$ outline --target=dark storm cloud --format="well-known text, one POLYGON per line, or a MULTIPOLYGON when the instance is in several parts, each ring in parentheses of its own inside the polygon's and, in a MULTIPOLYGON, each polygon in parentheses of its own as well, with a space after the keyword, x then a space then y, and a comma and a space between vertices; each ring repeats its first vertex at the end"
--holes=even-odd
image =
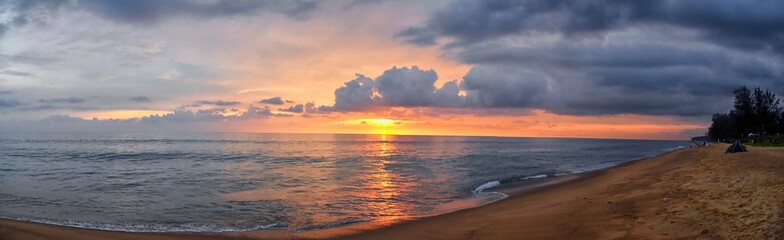
POLYGON ((227 101, 219 100, 215 101, 201 100, 203 101, 198 101, 194 103, 197 105, 205 105, 224 106, 233 106, 238 105, 241 103, 237 101, 227 101))
POLYGON ((70 97, 69 98, 65 98, 45 99, 39 99, 38 101, 42 103, 68 103, 73 104, 80 103, 84 103, 86 100, 82 98, 70 97))
POLYGON ((461 85, 462 89, 467 90, 466 99, 468 104, 481 107, 534 107, 540 95, 546 94, 547 88, 547 83, 545 77, 533 72, 509 67, 474 67, 465 76, 461 85))
MULTIPOLYGON (((567 114, 617 114, 630 113, 650 115, 674 115, 683 116, 704 115, 723 110, 722 105, 713 103, 725 101, 731 95, 732 90, 740 85, 761 86, 780 91, 784 85, 782 81, 781 62, 778 58, 712 48, 688 48, 642 43, 630 46, 621 44, 601 46, 563 41, 548 47, 528 47, 524 48, 501 46, 492 49, 484 47, 468 47, 458 55, 462 60, 476 65, 472 71, 495 66, 504 69, 512 68, 536 73, 540 80, 535 77, 517 73, 507 73, 497 70, 490 70, 495 79, 507 78, 507 82, 495 83, 487 87, 503 84, 508 86, 495 88, 492 92, 499 93, 503 90, 515 89, 528 95, 544 95, 542 104, 530 105, 522 104, 513 94, 497 99, 495 106, 522 107, 534 107, 567 114), (521 85, 532 81, 540 83, 525 87, 521 85), (515 87, 507 84, 520 84, 515 87), (546 90, 540 86, 549 86, 546 90)), ((470 72, 463 80, 470 84, 471 78, 470 72)))
POLYGON ((130 100, 134 102, 148 102, 152 100, 148 97, 144 96, 137 96, 135 97, 131 97, 130 100))
POLYGON ((467 48, 458 55, 461 61, 474 64, 499 64, 510 63, 530 65, 557 65, 563 67, 597 67, 620 68, 658 68, 672 66, 705 66, 709 67, 719 64, 727 64, 730 60, 726 53, 652 44, 639 43, 632 45, 590 46, 584 46, 560 41, 558 45, 552 46, 518 47, 498 46, 479 46, 467 48))
POLYGON ((683 1, 543 0, 539 1, 457 0, 436 11, 421 25, 411 27, 398 32, 396 37, 419 46, 443 44, 445 51, 451 51, 460 61, 474 65, 459 85, 465 93, 464 107, 501 108, 535 108, 563 114, 580 115, 629 114, 684 116, 702 116, 724 111, 731 99, 731 91, 740 85, 757 86, 770 89, 780 94, 784 93, 784 58, 784 1, 683 1))
POLYGON ((271 97, 273 98, 263 99, 258 102, 259 103, 264 104, 279 105, 283 105, 284 103, 283 99, 280 97, 271 97))
POLYGON ((503 0, 459 0, 434 13, 423 25, 412 27, 398 33, 397 36, 417 45, 434 45, 439 38, 450 38, 450 45, 461 45, 472 44, 499 37, 523 34, 534 34, 538 32, 557 32, 568 34, 593 33, 646 24, 662 24, 700 30, 705 40, 735 47, 754 49, 768 49, 784 53, 784 10, 784 2, 775 0, 755 1, 751 3, 739 0, 733 1, 710 1, 684 0, 657 1, 651 0, 629 1, 599 0, 547 0, 525 1, 503 0))

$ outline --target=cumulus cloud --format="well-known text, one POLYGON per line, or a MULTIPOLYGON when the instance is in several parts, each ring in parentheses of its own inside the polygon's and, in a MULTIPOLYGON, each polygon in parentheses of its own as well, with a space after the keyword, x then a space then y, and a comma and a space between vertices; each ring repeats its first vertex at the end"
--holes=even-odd
POLYGON ((271 97, 273 98, 263 99, 258 102, 259 103, 264 104, 279 105, 283 105, 284 103, 283 99, 280 97, 271 97))
POLYGON ((353 80, 346 83, 335 91, 335 104, 321 109, 328 111, 357 111, 379 107, 478 107, 501 108, 505 107, 520 108, 539 106, 534 104, 541 102, 540 96, 547 95, 548 88, 546 77, 534 72, 511 67, 498 67, 492 66, 474 67, 460 82, 456 80, 445 82, 439 89, 435 84, 438 78, 434 70, 422 70, 416 66, 399 68, 394 67, 386 71, 374 80, 360 74, 353 80), (465 91, 465 95, 460 94, 461 90, 465 91))
POLYGON ((434 101, 435 83, 438 77, 434 70, 420 70, 416 65, 410 68, 406 67, 400 68, 394 67, 386 71, 375 80, 375 88, 380 95, 377 99, 385 105, 396 106, 424 106, 433 104, 434 101))
POLYGON ((355 79, 347 82, 335 91, 335 105, 326 107, 319 107, 323 111, 359 111, 379 107, 409 107, 432 106, 446 107, 462 105, 463 98, 459 94, 456 82, 452 81, 445 83, 440 89, 434 85, 438 78, 434 70, 423 70, 415 66, 409 67, 392 67, 374 80, 358 73, 355 79))
POLYGON ((360 74, 357 74, 355 79, 348 81, 341 87, 335 90, 335 103, 333 107, 329 108, 321 108, 324 110, 336 110, 340 111, 347 110, 357 110, 369 108, 374 105, 374 80, 360 74))

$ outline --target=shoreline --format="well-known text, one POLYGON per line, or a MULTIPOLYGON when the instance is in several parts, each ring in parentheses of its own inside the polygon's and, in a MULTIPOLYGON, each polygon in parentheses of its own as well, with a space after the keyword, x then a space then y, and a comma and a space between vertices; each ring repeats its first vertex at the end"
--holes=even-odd
POLYGON ((287 231, 293 234, 324 231, 329 232, 334 229, 360 229, 365 230, 379 228, 402 222, 427 218, 463 210, 485 206, 515 195, 523 194, 528 191, 547 187, 565 181, 583 177, 592 172, 601 171, 680 150, 688 147, 687 145, 664 149, 659 153, 620 162, 610 162, 565 173, 547 174, 535 174, 494 180, 477 186, 471 192, 473 197, 457 200, 436 206, 434 210, 422 214, 409 216, 391 221, 367 220, 361 220, 331 223, 323 225, 305 226, 297 228, 279 227, 279 223, 253 227, 246 229, 236 229, 228 228, 217 230, 203 230, 207 229, 218 229, 214 226, 188 225, 184 227, 177 227, 157 226, 141 224, 119 226, 109 223, 98 223, 42 219, 10 218, 0 216, 0 220, 5 220, 79 229, 128 233, 187 234, 227 234, 260 231, 287 231), (491 186, 484 186, 492 183, 496 183, 491 186))
MULTIPOLYGON (((672 184, 682 185, 684 182, 661 182, 662 179, 684 177, 683 181, 694 180, 677 173, 687 170, 698 174, 707 156, 728 158, 747 157, 759 152, 764 159, 784 157, 784 149, 769 149, 751 148, 751 154, 717 155, 716 151, 723 154, 724 144, 701 148, 682 148, 659 155, 626 162, 604 169, 556 177, 542 181, 543 187, 532 184, 509 184, 518 186, 503 186, 489 190, 509 195, 509 197, 481 206, 394 223, 379 223, 367 222, 333 228, 292 233, 287 230, 259 230, 243 232, 205 233, 134 233, 84 229, 10 220, 0 219, 0 239, 303 239, 339 238, 344 239, 385 239, 408 238, 418 239, 475 238, 514 239, 516 235, 531 238, 608 238, 641 236, 645 238, 655 238, 715 236, 727 236, 710 227, 702 228, 691 226, 685 229, 672 228, 675 223, 668 223, 663 226, 655 221, 645 221, 640 219, 662 217, 661 206, 646 206, 674 202, 675 196, 672 184), (640 209, 659 214, 639 216, 640 209), (642 230, 638 225, 646 226, 642 230)), ((782 222, 780 214, 774 211, 764 222, 777 224, 782 222)), ((776 204, 774 199, 774 208, 783 209, 784 202, 776 204)), ((773 191, 774 197, 784 197, 784 193, 773 191)), ((700 211, 690 215, 703 215, 700 211)))

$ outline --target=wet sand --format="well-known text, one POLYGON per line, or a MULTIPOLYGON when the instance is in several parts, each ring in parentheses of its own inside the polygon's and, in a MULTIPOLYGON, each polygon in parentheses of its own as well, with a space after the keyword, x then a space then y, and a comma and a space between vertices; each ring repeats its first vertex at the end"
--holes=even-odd
POLYGON ((287 239, 310 238, 371 239, 679 239, 784 239, 784 148, 767 148, 751 147, 748 153, 724 154, 725 145, 712 145, 708 147, 685 149, 564 180, 541 188, 531 190, 503 189, 512 196, 492 204, 379 228, 370 223, 334 229, 291 234, 284 230, 266 230, 237 233, 191 234, 127 233, 79 229, 0 219, 0 239, 249 239, 287 239))

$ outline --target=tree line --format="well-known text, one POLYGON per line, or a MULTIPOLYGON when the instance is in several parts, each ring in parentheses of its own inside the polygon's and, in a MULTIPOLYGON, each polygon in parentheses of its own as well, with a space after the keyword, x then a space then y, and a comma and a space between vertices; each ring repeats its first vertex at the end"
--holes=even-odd
POLYGON ((734 108, 728 113, 715 113, 712 118, 712 123, 708 130, 708 134, 712 139, 726 141, 734 139, 746 139, 769 136, 784 133, 784 111, 779 107, 780 99, 772 92, 756 87, 753 91, 745 86, 741 86, 733 91, 735 95, 734 108))

